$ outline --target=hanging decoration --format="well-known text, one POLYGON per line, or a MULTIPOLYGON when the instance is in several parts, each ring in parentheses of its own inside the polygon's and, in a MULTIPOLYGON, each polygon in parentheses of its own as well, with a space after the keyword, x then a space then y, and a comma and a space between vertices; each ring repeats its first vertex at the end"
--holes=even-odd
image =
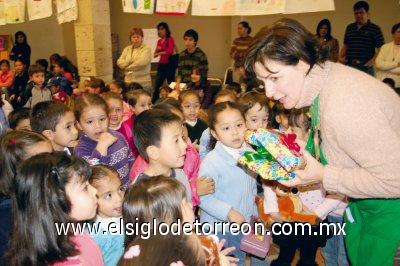
POLYGON ((52 15, 52 0, 27 0, 27 4, 28 14, 29 20, 34 20, 49 17, 52 15))
POLYGON ((78 17, 78 9, 77 0, 56 0, 57 12, 57 19, 59 24, 60 24, 76 20, 78 17))
POLYGON ((186 14, 189 4, 190 4, 190 0, 157 0, 156 3, 156 9, 155 13, 157 14, 168 15, 182 15, 186 14))
POLYGON ((122 0, 123 12, 130 13, 153 14, 154 8, 154 0, 122 0))
POLYGON ((25 0, 4 0, 4 11, 6 23, 9 24, 21 23, 25 21, 25 0))

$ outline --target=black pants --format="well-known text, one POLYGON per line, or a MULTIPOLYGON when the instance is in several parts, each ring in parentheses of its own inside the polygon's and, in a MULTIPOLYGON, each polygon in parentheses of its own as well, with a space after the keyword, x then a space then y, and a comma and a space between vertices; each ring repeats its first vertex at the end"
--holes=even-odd
POLYGON ((163 84, 165 79, 167 79, 167 82, 170 83, 174 81, 175 75, 175 71, 174 67, 170 64, 169 63, 165 64, 160 64, 159 62, 158 66, 156 79, 155 84, 152 100, 154 104, 158 100, 159 96, 159 90, 160 88, 163 84))

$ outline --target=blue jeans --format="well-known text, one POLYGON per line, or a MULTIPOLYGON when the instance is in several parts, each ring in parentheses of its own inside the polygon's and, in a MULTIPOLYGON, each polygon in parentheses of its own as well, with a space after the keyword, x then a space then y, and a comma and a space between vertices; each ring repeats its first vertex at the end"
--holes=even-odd
MULTIPOLYGON (((228 233, 224 235, 223 236, 221 232, 217 233, 217 235, 220 240, 224 239, 226 240, 225 244, 225 248, 233 246, 237 249, 236 250, 228 255, 233 256, 240 259, 238 265, 240 266, 244 266, 245 264, 246 257, 246 253, 240 250, 240 242, 243 236, 242 234, 237 235, 233 235, 228 232, 228 233)), ((266 259, 262 259, 255 257, 251 256, 251 266, 256 266, 260 265, 265 266, 270 265, 269 261, 266 259)))
MULTIPOLYGON (((348 261, 344 243, 344 239, 343 235, 334 235, 328 240, 324 248, 323 246, 322 252, 325 259, 325 264, 328 266, 349 266, 349 261, 348 261)), ((329 223, 335 223, 336 225, 336 232, 338 232, 339 228, 337 224, 343 224, 343 217, 333 216, 328 216, 327 218, 329 223)))

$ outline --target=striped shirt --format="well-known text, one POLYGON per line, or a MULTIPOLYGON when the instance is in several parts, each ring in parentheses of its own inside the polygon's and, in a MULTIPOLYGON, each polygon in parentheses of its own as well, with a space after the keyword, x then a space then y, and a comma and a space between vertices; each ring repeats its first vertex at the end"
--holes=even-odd
POLYGON ((370 60, 375 54, 375 49, 381 47, 384 43, 384 38, 382 34, 381 29, 377 25, 373 23, 368 20, 367 24, 363 25, 359 29, 356 22, 348 25, 345 32, 344 42, 347 46, 346 56, 346 60, 348 65, 360 65, 364 64, 370 60))
POLYGON ((201 76, 201 80, 206 80, 208 73, 208 61, 206 55, 200 48, 196 47, 195 51, 193 53, 189 53, 186 49, 179 54, 178 72, 177 74, 181 79, 181 83, 187 83, 191 82, 191 77, 192 71, 194 67, 198 68, 200 76, 201 76))
POLYGON ((244 62, 246 57, 247 51, 249 47, 253 40, 253 37, 249 36, 245 37, 239 37, 235 39, 234 40, 231 49, 230 53, 231 57, 235 60, 234 63, 234 67, 236 68, 244 66, 244 62))

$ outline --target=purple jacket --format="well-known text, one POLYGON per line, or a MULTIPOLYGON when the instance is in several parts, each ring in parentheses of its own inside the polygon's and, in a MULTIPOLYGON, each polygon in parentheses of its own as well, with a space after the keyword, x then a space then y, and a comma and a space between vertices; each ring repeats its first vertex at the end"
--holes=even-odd
POLYGON ((115 143, 108 148, 108 152, 106 156, 103 156, 96 150, 97 142, 89 138, 86 134, 82 134, 79 140, 79 144, 74 148, 74 154, 82 158, 92 164, 98 163, 110 166, 114 168, 119 174, 123 185, 126 186, 129 181, 129 172, 134 159, 127 143, 123 135, 115 130, 109 129, 109 133, 118 139, 115 143))

